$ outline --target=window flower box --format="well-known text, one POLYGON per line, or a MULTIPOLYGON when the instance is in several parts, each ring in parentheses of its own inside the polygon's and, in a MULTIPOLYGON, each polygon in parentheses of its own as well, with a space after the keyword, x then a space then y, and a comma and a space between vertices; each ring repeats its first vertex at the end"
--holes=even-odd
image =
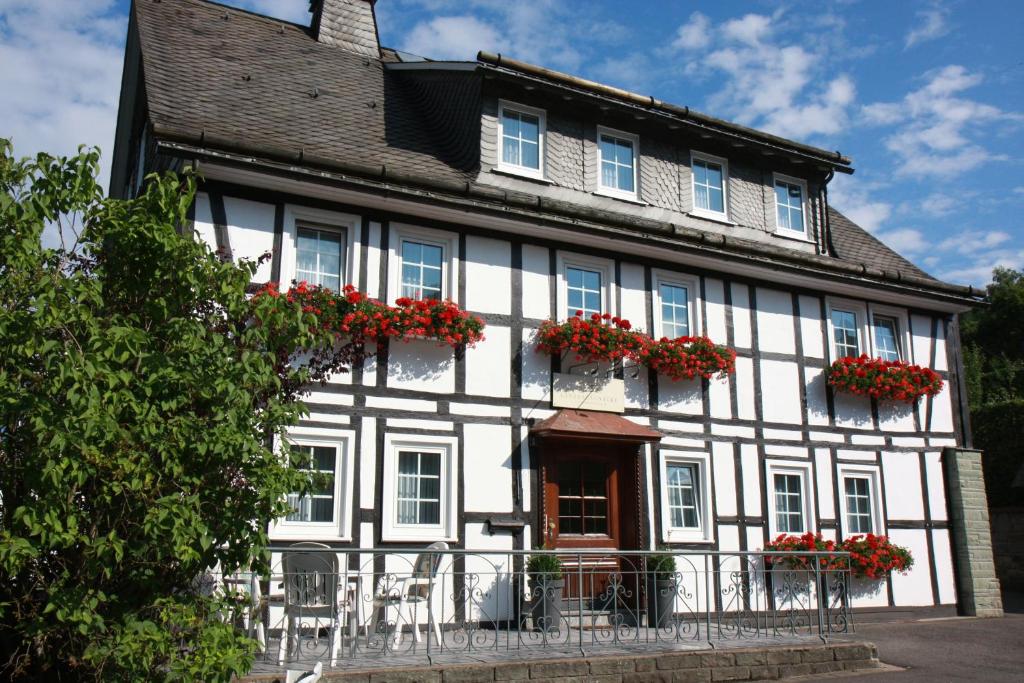
POLYGON ((891 543, 887 537, 873 534, 854 535, 839 543, 824 539, 820 533, 814 534, 809 532, 799 536, 782 534, 765 545, 764 550, 776 552, 840 552, 849 553, 849 557, 827 555, 807 556, 801 555, 779 556, 765 556, 766 565, 781 565, 794 570, 812 571, 816 559, 822 571, 850 569, 853 578, 875 580, 883 579, 893 572, 907 573, 915 562, 908 549, 891 543))
POLYGON ((709 338, 685 336, 672 339, 666 337, 656 340, 645 333, 633 330, 629 321, 609 314, 593 314, 586 319, 581 310, 566 321, 545 320, 537 332, 537 352, 560 357, 567 353, 574 353, 577 361, 592 362, 620 362, 628 360, 651 369, 674 380, 690 379, 699 376, 705 379, 723 378, 735 372, 735 350, 713 343, 709 338))
POLYGON ((846 357, 836 360, 826 372, 828 384, 838 391, 875 398, 881 401, 896 401, 914 404, 920 397, 937 395, 942 389, 943 381, 939 374, 929 368, 909 364, 900 360, 887 361, 862 355, 858 357, 846 357))

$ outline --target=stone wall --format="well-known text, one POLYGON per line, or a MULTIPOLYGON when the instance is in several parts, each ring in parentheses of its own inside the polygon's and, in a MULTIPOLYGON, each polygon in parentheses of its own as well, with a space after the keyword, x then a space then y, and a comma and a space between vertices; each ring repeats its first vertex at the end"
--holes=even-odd
MULTIPOLYGON (((874 668, 879 666, 876 647, 869 643, 840 643, 750 648, 713 651, 666 652, 638 655, 624 654, 611 657, 597 657, 473 664, 453 664, 411 668, 387 668, 374 670, 325 672, 322 680, 352 683, 393 683, 467 681, 529 681, 533 683, 574 683, 586 681, 609 683, 735 681, 776 680, 785 678, 874 668)), ((261 675, 243 679, 250 682, 283 680, 283 676, 261 675)))
POLYGON ((943 464, 946 477, 950 527, 956 575, 958 602, 961 613, 971 616, 1002 616, 1002 604, 999 582, 996 576, 991 533, 980 451, 947 447, 943 452, 943 464))

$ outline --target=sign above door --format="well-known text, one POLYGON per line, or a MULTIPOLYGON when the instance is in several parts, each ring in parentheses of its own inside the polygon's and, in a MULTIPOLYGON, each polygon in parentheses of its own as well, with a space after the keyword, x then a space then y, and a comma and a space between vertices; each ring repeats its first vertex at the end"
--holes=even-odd
POLYGON ((602 375, 596 376, 554 373, 552 384, 552 407, 621 413, 625 411, 624 396, 624 380, 606 377, 602 375))

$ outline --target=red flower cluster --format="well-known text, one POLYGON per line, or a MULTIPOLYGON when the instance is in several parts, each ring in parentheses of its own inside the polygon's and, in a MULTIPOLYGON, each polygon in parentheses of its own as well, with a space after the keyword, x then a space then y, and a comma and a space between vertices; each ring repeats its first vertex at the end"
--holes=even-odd
POLYGON ((727 376, 735 371, 735 351, 716 344, 706 337, 681 337, 674 339, 663 338, 656 340, 642 332, 634 331, 628 320, 606 314, 592 314, 589 320, 584 318, 582 311, 577 311, 574 317, 560 323, 553 320, 544 320, 537 334, 538 344, 537 351, 558 357, 568 351, 575 352, 577 361, 600 362, 612 362, 627 359, 650 368, 675 380, 690 379, 698 376, 708 379, 727 376))
POLYGON ((301 307, 302 312, 316 317, 315 325, 320 330, 361 343, 397 339, 406 342, 414 338, 432 339, 453 347, 471 347, 483 339, 484 321, 467 313, 450 301, 398 298, 394 307, 368 297, 347 284, 340 293, 301 282, 282 295, 278 290, 276 283, 269 283, 254 294, 254 299, 269 297, 290 305, 301 307))
MULTIPOLYGON (((824 539, 820 532, 816 534, 808 532, 800 536, 781 534, 773 541, 767 542, 763 550, 777 552, 833 552, 840 549, 834 541, 824 539)), ((783 564, 792 568, 802 570, 812 570, 815 557, 794 555, 785 557, 771 556, 765 556, 766 565, 783 564)), ((846 569, 846 563, 843 559, 833 556, 818 556, 818 563, 822 569, 846 569)))
POLYGON ((848 538, 841 545, 842 550, 850 553, 850 560, 853 576, 871 579, 883 578, 893 571, 905 573, 913 566, 914 559, 908 549, 891 543, 886 536, 877 536, 871 533, 864 535, 859 535, 848 538))
POLYGON ((943 381, 939 375, 931 369, 915 365, 910 365, 902 361, 887 361, 869 358, 866 354, 857 358, 849 357, 841 358, 833 363, 827 372, 828 383, 838 390, 854 394, 874 397, 880 400, 891 400, 912 403, 922 396, 930 396, 938 394, 943 386, 943 381))
MULTIPOLYGON (((799 536, 782 534, 765 545, 764 550, 779 552, 832 552, 837 551, 849 553, 849 565, 852 576, 859 578, 880 579, 894 571, 905 573, 913 566, 914 560, 908 549, 891 543, 887 537, 871 534, 851 536, 838 544, 833 541, 823 539, 821 533, 813 534, 809 532, 799 536)), ((813 566, 813 558, 808 556, 765 556, 766 564, 780 563, 795 569, 810 570, 813 566)), ((824 569, 846 569, 847 557, 827 556, 818 558, 819 565, 824 569)))

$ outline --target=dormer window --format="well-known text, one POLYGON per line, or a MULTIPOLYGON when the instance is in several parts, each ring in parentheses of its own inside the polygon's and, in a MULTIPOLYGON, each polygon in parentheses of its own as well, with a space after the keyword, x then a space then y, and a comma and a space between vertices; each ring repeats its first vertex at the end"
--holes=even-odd
POLYGON ((776 234, 808 240, 805 204, 807 195, 807 187, 805 181, 775 173, 774 179, 776 211, 776 234))
POLYGON ((543 162, 544 155, 545 111, 502 101, 499 104, 499 123, 500 161, 498 166, 499 170, 540 179, 544 177, 543 162))
POLYGON ((725 159, 691 151, 692 184, 693 196, 693 213, 698 216, 719 220, 728 220, 726 195, 727 191, 728 163, 725 159))
POLYGON ((638 137, 630 134, 598 126, 598 192, 622 199, 637 201, 637 172, 636 155, 638 147, 638 137))

